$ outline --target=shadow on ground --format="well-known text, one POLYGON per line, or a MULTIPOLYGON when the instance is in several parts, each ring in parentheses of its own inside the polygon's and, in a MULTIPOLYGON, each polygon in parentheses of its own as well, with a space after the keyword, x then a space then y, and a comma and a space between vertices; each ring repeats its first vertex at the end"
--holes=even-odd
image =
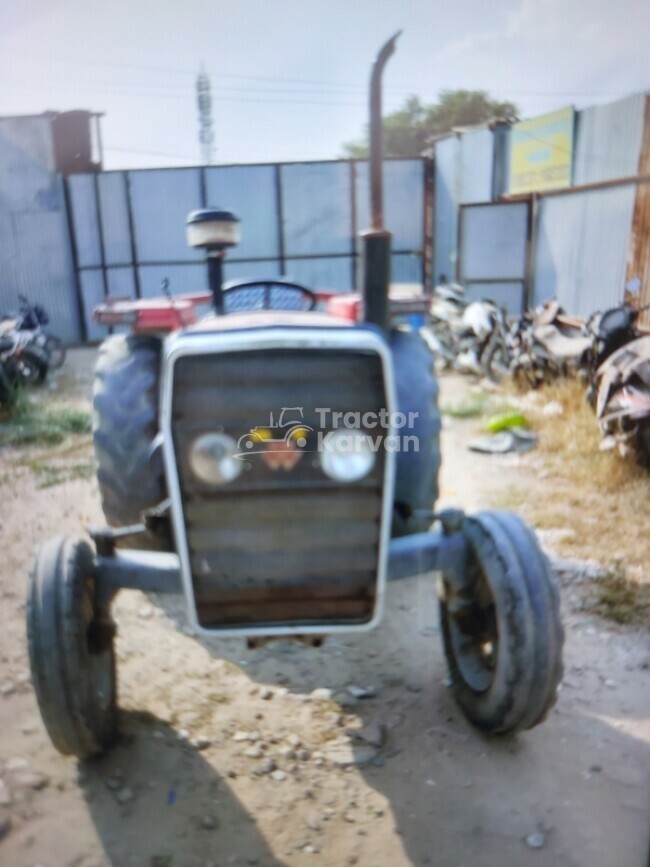
POLYGON ((176 731, 151 714, 124 712, 121 716, 121 740, 107 756, 79 765, 79 780, 108 862, 115 867, 218 867, 228 864, 254 864, 263 867, 282 867, 282 863, 273 856, 257 829, 254 817, 249 815, 233 794, 228 782, 200 752, 186 742, 180 742, 176 731), (128 773, 128 785, 123 779, 128 773))
MULTIPOLYGON (((243 666, 252 682, 272 686, 279 683, 300 696, 319 686, 331 689, 347 714, 359 717, 363 726, 384 726, 386 739, 373 760, 358 769, 366 786, 387 798, 394 822, 373 830, 356 863, 370 867, 391 861, 390 849, 402 855, 399 862, 443 867, 525 865, 564 867, 611 867, 612 863, 645 867, 650 833, 650 789, 645 742, 632 736, 622 723, 621 701, 626 704, 626 719, 643 719, 643 701, 635 707, 629 689, 626 699, 605 685, 605 678, 622 683, 630 661, 612 659, 601 638, 572 635, 566 655, 567 668, 577 661, 584 682, 582 691, 566 690, 544 725, 513 738, 486 738, 470 726, 457 708, 446 682, 447 674, 439 636, 433 577, 424 576, 390 585, 384 622, 375 632, 335 638, 318 651, 290 643, 275 643, 247 654, 240 642, 202 641, 210 653, 243 666), (349 704, 349 685, 374 687, 375 696, 349 704), (544 843, 541 849, 532 848, 526 839, 544 843)), ((322 839, 321 863, 338 863, 327 857, 329 841, 322 839)), ((648 672, 638 674, 648 683, 648 672)))

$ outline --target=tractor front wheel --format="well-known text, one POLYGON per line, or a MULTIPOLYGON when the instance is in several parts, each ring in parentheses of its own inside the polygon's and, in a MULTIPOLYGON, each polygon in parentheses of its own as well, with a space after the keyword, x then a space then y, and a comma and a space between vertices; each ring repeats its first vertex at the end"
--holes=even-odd
POLYGON ((562 674, 562 650, 564 634, 560 618, 558 589, 550 566, 531 530, 514 514, 502 512, 484 512, 465 519, 461 530, 469 547, 468 580, 458 591, 448 578, 443 578, 440 606, 443 641, 455 698, 468 719, 479 728, 493 733, 506 734, 530 728, 542 722, 554 704, 562 674))
POLYGON ((27 633, 32 679, 42 719, 54 746, 63 754, 86 758, 104 751, 114 739, 117 728, 116 678, 114 644, 114 627, 107 610, 98 608, 95 592, 93 551, 84 539, 56 538, 44 544, 36 556, 30 576, 27 604, 27 633))

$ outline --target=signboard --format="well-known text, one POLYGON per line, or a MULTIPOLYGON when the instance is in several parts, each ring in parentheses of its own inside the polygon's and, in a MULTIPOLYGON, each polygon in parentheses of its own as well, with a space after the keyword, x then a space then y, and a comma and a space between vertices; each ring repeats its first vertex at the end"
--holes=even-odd
POLYGON ((510 133, 510 161, 509 194, 516 194, 560 188, 570 186, 572 177, 573 134, 574 128, 574 109, 569 107, 535 118, 519 122, 512 127, 510 133))

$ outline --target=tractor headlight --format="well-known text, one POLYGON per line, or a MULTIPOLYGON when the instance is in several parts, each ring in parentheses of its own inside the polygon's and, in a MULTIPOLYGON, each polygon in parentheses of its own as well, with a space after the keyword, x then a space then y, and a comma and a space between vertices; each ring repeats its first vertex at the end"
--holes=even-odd
POLYGON ((357 481, 367 475, 375 464, 376 456, 371 446, 370 438, 360 430, 354 429, 338 429, 327 434, 322 442, 321 465, 324 472, 331 478, 340 482, 349 483, 357 481))
POLYGON ((238 477, 243 468, 243 462, 235 456, 237 452, 237 443, 233 438, 222 432, 205 433, 195 439, 190 447, 189 458, 190 467, 195 476, 203 482, 212 485, 222 485, 231 482, 238 477))

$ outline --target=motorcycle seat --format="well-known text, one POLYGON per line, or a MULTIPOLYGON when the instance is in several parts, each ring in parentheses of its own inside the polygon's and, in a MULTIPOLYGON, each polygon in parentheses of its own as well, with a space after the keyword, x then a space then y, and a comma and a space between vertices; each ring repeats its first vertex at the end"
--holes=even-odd
POLYGON ((552 354, 559 358, 568 360, 573 359, 577 359, 585 353, 592 345, 592 337, 579 335, 574 337, 569 337, 562 333, 553 324, 536 328, 534 334, 536 339, 540 341, 552 354))

